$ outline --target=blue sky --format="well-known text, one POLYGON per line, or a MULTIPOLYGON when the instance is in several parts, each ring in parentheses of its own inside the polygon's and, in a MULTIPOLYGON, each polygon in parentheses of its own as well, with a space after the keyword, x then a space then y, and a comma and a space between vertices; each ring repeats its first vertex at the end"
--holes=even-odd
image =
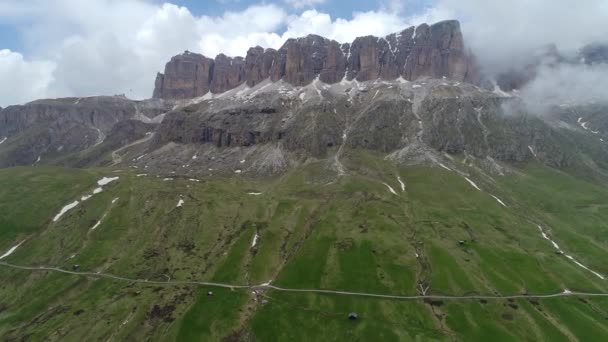
MULTIPOLYGON (((187 7, 194 13, 198 15, 220 15, 227 10, 232 11, 237 11, 254 4, 260 3, 263 1, 248 0, 209 0, 205 1, 187 0, 176 0, 170 2, 187 7)), ((379 1, 361 0, 353 0, 347 1, 333 0, 329 0, 324 3, 317 4, 314 6, 317 10, 332 14, 333 16, 337 16, 345 18, 350 18, 353 11, 368 11, 377 9, 379 6, 379 1)), ((264 1, 266 3, 274 3, 278 5, 287 5, 284 7, 289 7, 285 2, 279 1, 264 1)), ((301 7, 296 9, 291 9, 292 12, 297 12, 308 7, 301 7)))
MULTIPOLYGON (((306 6, 295 8, 284 1, 267 1, 245 0, 205 0, 201 1, 193 0, 175 0, 170 2, 189 8, 194 14, 201 15, 210 15, 215 16, 220 15, 226 11, 237 11, 254 4, 263 3, 273 3, 287 8, 291 6, 290 12, 297 12, 312 6, 306 6)), ((351 18, 353 12, 357 11, 362 12, 374 10, 391 1, 357 0, 327 0, 314 6, 317 10, 328 13, 336 17, 351 18)), ((420 9, 426 3, 430 3, 430 1, 417 0, 408 2, 407 6, 412 10, 420 9)))

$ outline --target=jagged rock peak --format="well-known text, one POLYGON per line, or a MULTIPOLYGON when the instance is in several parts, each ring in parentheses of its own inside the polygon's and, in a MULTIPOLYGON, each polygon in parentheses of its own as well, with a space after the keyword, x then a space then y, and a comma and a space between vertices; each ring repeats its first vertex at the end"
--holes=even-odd
POLYGON ((322 81, 329 84, 337 83, 343 79, 363 81, 375 79, 393 79, 401 77, 407 80, 414 80, 422 76, 439 77, 447 77, 456 80, 478 84, 480 80, 477 66, 472 55, 465 50, 465 46, 459 22, 455 20, 447 20, 430 25, 424 24, 382 37, 367 36, 357 38, 351 43, 342 43, 312 34, 304 37, 288 39, 279 50, 267 49, 257 46, 249 49, 245 58, 241 57, 229 57, 221 53, 214 60, 188 51, 174 57, 166 64, 164 74, 157 74, 153 98, 184 99, 199 97, 209 92, 221 93, 234 88, 245 82, 252 87, 268 77, 274 82, 282 80, 296 86, 307 85, 318 77, 322 81))

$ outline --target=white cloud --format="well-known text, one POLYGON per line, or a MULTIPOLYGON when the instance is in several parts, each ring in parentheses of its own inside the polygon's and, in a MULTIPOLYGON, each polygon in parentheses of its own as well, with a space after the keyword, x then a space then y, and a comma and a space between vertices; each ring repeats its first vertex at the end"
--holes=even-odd
MULTIPOLYGON (((220 16, 195 16, 185 7, 145 0, 59 0, 55 1, 33 0, 26 2, 15 0, 3 0, 0 4, 0 20, 12 23, 23 33, 23 44, 28 52, 25 59, 20 53, 7 51, 0 58, 12 61, 0 65, 0 80, 15 79, 20 81, 5 82, 4 88, 0 88, 0 105, 20 103, 46 96, 56 97, 124 94, 134 98, 146 98, 151 95, 156 71, 162 71, 170 57, 187 49, 213 57, 221 52, 232 56, 245 55, 248 48, 257 45, 279 49, 286 39, 314 33, 343 42, 349 42, 361 35, 384 35, 406 28, 409 20, 387 9, 354 14, 352 19, 331 18, 328 14, 312 10, 289 16, 281 7, 271 4, 254 5, 238 12, 227 12, 220 16)), ((315 5, 323 1, 290 1, 293 6, 315 5)), ((415 22, 421 18, 409 18, 415 22)))
POLYGON ((19 103, 46 96, 48 88, 52 81, 52 75, 55 67, 54 63, 46 61, 37 61, 25 60, 22 54, 4 49, 0 51, 0 76, 3 81, 0 84, 0 106, 6 106, 15 103, 19 103))
POLYGON ((500 1, 474 0, 463 1, 459 0, 439 0, 432 10, 449 13, 461 20, 466 41, 487 68, 494 69, 503 69, 514 63, 520 63, 521 56, 528 55, 530 51, 553 42, 564 52, 572 52, 584 45, 593 41, 608 41, 608 27, 605 22, 608 17, 608 1, 600 0, 571 1, 567 0, 522 0, 500 1))
POLYGON ((409 26, 404 19, 391 13, 376 11, 354 13, 352 19, 348 20, 340 18, 333 20, 328 14, 318 12, 315 10, 308 10, 297 16, 292 16, 287 19, 288 28, 283 37, 288 38, 300 37, 311 33, 318 34, 328 38, 336 40, 340 42, 351 42, 357 37, 368 35, 384 36, 390 33, 400 31, 409 26))
POLYGON ((285 0, 285 4, 286 3, 296 8, 310 7, 314 7, 316 5, 322 4, 326 2, 326 0, 285 0))

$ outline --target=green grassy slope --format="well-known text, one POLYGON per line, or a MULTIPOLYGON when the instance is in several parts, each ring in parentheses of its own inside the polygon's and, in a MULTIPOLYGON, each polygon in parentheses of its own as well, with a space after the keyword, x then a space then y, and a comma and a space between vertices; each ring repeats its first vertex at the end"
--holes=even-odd
MULTIPOLYGON (((469 178, 481 188, 479 192, 458 173, 439 168, 395 166, 376 155, 354 152, 346 165, 350 175, 337 178, 314 163, 276 179, 249 179, 244 177, 166 180, 153 176, 140 177, 129 171, 28 168, 0 170, 0 253, 27 238, 15 252, 1 261, 30 266, 54 266, 71 270, 77 263, 82 271, 98 272, 151 281, 210 281, 243 285, 269 282, 280 287, 303 289, 328 289, 383 294, 418 295, 423 287, 431 295, 501 295, 561 293, 564 289, 594 292, 608 291, 607 281, 580 267, 556 251, 540 234, 537 224, 569 255, 600 274, 608 274, 605 258, 608 253, 607 230, 608 187, 537 165, 526 165, 508 176, 487 177, 471 169, 469 178), (103 191, 64 215, 57 223, 51 220, 61 207, 93 189, 102 176, 120 176, 119 180, 104 187, 103 191), (504 201, 505 208, 491 194, 504 201), (406 184, 402 190, 398 177, 406 184)), ((94 340, 327 340, 547 340, 587 340, 608 337, 608 299, 565 297, 542 299, 393 300, 331 294, 289 293, 274 290, 224 289, 193 285, 148 284, 1 267, 0 272, 0 335, 3 339, 94 340), (350 322, 346 315, 354 310, 361 318, 350 322)))

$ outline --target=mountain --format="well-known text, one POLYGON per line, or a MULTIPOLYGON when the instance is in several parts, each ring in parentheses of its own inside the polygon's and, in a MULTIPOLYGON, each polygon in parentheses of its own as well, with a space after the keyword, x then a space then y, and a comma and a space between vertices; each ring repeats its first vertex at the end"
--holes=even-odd
POLYGON ((170 103, 160 100, 133 101, 121 96, 102 97, 94 97, 38 100, 26 104, 6 107, 0 111, 0 138, 3 142, 0 148, 0 167, 23 165, 32 165, 40 162, 47 163, 60 162, 65 165, 84 166, 83 161, 74 159, 85 159, 89 157, 77 157, 83 153, 95 153, 117 143, 122 144, 139 137, 146 132, 153 131, 160 122, 163 116, 171 107, 170 103))
MULTIPOLYGON (((608 256, 608 106, 605 102, 571 103, 567 101, 538 113, 515 93, 485 87, 472 56, 466 52, 457 21, 412 27, 384 38, 364 37, 344 45, 316 36, 290 40, 278 51, 253 48, 244 59, 219 56, 212 60, 191 52, 174 57, 158 80, 154 99, 137 101, 118 96, 48 99, 0 109, 0 340, 97 341, 227 341, 480 340, 590 341, 607 339, 608 256)), ((594 47, 584 60, 590 64, 601 60, 602 50, 594 47)))
POLYGON ((417 27, 410 27, 401 32, 382 37, 369 36, 356 38, 352 43, 340 43, 315 35, 289 40, 278 50, 256 47, 249 49, 246 57, 230 57, 220 54, 213 59, 187 51, 180 55, 175 56, 166 64, 164 74, 157 75, 153 97, 167 99, 188 99, 202 96, 209 92, 216 94, 232 89, 244 83, 251 87, 268 78, 274 82, 281 80, 295 86, 305 86, 317 79, 327 84, 334 84, 344 80, 368 81, 377 79, 392 80, 401 77, 406 80, 414 80, 422 76, 438 78, 445 77, 459 81, 474 83, 480 83, 480 75, 473 57, 466 51, 459 22, 454 20, 436 23, 432 25, 423 24, 417 27))

